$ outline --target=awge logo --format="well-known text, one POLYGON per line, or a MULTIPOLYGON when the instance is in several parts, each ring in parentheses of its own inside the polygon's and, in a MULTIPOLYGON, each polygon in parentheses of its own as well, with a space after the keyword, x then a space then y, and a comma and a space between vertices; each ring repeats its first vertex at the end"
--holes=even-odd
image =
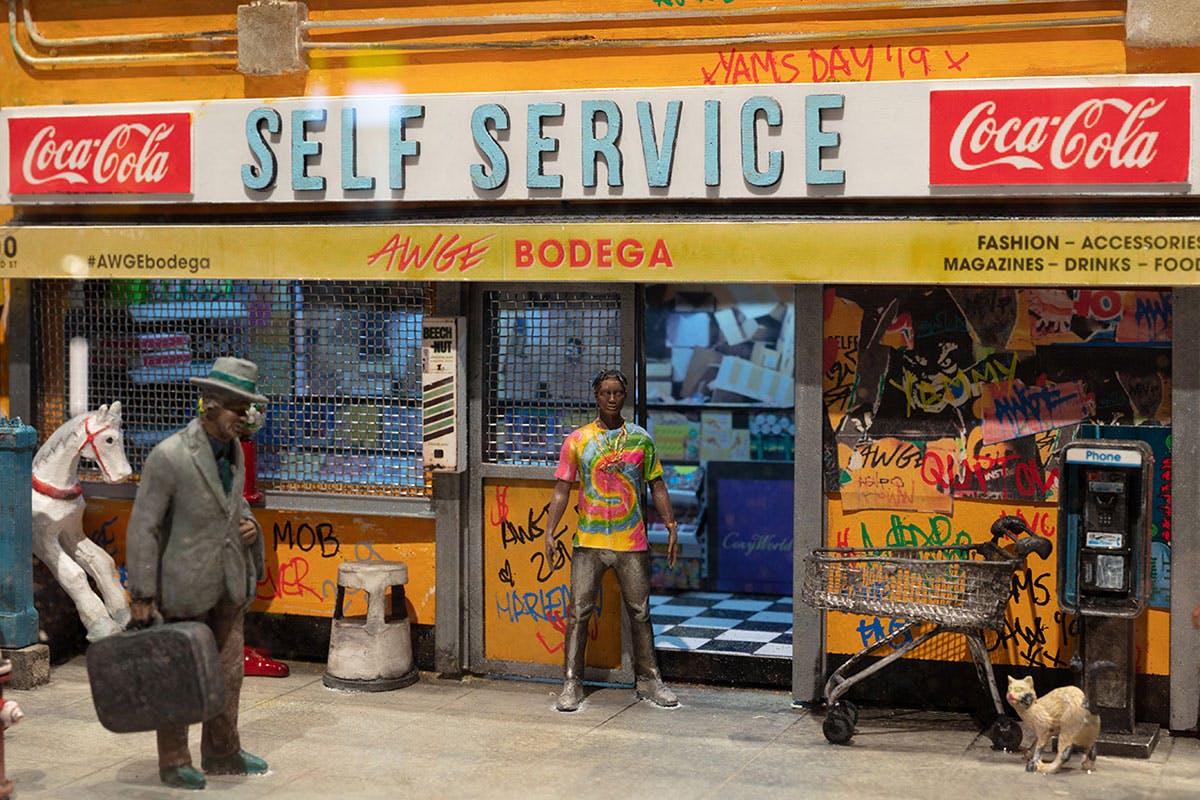
POLYGON ((1185 86, 1135 87, 931 91, 930 96, 930 185, 1018 184, 1023 185, 1180 183, 1187 181, 1190 152, 1190 88, 1185 86))
POLYGON ((19 117, 9 119, 9 159, 10 193, 16 195, 72 193, 81 194, 174 194, 191 192, 191 116, 188 112, 110 116, 19 117))

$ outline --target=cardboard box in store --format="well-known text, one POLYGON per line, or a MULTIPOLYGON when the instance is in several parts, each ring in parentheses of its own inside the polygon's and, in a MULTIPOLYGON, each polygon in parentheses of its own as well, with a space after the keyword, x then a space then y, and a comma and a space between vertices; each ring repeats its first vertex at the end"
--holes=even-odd
POLYGON ((680 390, 680 399, 686 400, 700 393, 714 376, 723 358, 722 354, 712 349, 699 347, 692 350, 692 356, 682 382, 680 390))
POLYGON ((753 352, 751 358, 752 363, 763 368, 774 371, 780 371, 781 357, 781 353, 766 344, 762 342, 755 342, 753 352))
POLYGON ((794 403, 794 389, 793 380, 790 375, 765 369, 747 360, 734 357, 725 357, 720 364, 716 378, 710 384, 713 388, 731 392, 774 405, 787 407, 794 403))

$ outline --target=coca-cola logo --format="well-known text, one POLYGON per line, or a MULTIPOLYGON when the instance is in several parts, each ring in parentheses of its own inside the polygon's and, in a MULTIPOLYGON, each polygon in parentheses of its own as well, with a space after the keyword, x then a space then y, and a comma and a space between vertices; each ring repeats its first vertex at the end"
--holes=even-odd
POLYGON ((164 113, 103 116, 20 117, 9 119, 9 158, 10 192, 14 195, 73 193, 110 194, 178 194, 191 192, 191 115, 187 113, 164 113))
POLYGON ((1023 185, 1180 183, 1187 181, 1190 156, 1190 91, 1188 87, 1115 87, 1105 88, 934 91, 930 93, 930 184, 938 185, 1019 184, 1023 185))

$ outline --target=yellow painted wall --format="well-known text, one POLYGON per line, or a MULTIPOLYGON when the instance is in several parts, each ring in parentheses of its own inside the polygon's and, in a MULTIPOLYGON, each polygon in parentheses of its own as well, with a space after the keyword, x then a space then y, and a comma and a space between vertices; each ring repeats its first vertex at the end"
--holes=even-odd
MULTIPOLYGON (((987 532, 994 520, 1009 513, 1023 517, 1034 531, 1056 541, 1056 505, 982 500, 956 500, 952 516, 930 512, 872 511, 844 513, 839 497, 830 501, 828 547, 953 546, 991 541, 987 532)), ((1030 555, 1024 572, 1018 572, 1018 588, 1008 603, 1004 629, 998 634, 990 632, 984 637, 994 663, 1026 667, 1066 668, 1075 651, 1075 617, 1060 610, 1057 598, 1057 554, 1045 559, 1030 555)), ((838 654, 852 654, 881 639, 901 623, 888 618, 832 612, 827 615, 827 651, 838 654)), ((1140 673, 1169 675, 1169 613, 1153 608, 1139 619, 1135 630, 1136 668, 1140 673)), ((916 649, 907 657, 923 659, 966 660, 971 659, 962 636, 940 636, 916 649)), ((895 579, 903 583, 903 572, 895 579)), ((885 648, 878 656, 891 652, 885 648)))
MULTIPOLYGON (((411 622, 430 626, 436 621, 434 524, 432 520, 358 515, 255 509, 255 516, 262 528, 266 546, 266 576, 259 586, 253 611, 332 617, 337 595, 337 566, 344 561, 388 560, 405 562, 409 571, 405 591, 411 622)), ((123 571, 125 556, 125 532, 131 507, 129 501, 89 500, 84 520, 84 532, 111 553, 123 571)), ((346 616, 365 614, 368 597, 359 590, 347 590, 343 609, 346 616)))
MULTIPOLYGON (((571 534, 577 522, 573 504, 564 515, 558 534, 558 551, 550 562, 544 555, 545 520, 554 482, 506 480, 484 482, 484 649, 486 658, 529 663, 562 664, 566 613, 570 599, 570 563, 571 534)), ((614 572, 605 573, 596 613, 590 622, 587 665, 612 669, 620 666, 620 594, 614 572)))

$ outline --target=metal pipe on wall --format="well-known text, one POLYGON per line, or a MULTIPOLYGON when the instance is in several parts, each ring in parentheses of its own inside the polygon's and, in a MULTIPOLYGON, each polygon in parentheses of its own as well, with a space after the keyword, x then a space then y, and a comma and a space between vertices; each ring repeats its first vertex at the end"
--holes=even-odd
POLYGON ((194 52, 104 54, 73 56, 37 56, 26 51, 21 45, 17 37, 17 27, 16 0, 12 0, 8 3, 9 37, 13 51, 22 62, 34 67, 130 64, 181 61, 223 60, 237 59, 237 51, 216 51, 194 52))
POLYGON ((610 39, 590 37, 553 37, 526 41, 512 40, 476 42, 302 42, 304 50, 371 50, 418 51, 497 49, 572 49, 579 48, 688 47, 786 42, 836 41, 884 36, 917 36, 966 33, 973 34, 998 31, 1016 31, 1124 25, 1124 14, 1111 16, 1047 20, 1032 20, 979 24, 938 25, 883 29, 865 29, 835 32, 750 34, 737 36, 694 37, 677 39, 649 38, 610 39))
POLYGON ((76 47, 107 44, 151 42, 199 39, 211 41, 237 40, 237 29, 223 29, 208 31, 131 34, 65 38, 51 38, 43 36, 38 29, 25 0, 11 0, 21 6, 24 23, 31 41, 39 47, 50 48, 76 47))
MULTIPOLYGON (((750 8, 723 9, 718 13, 702 8, 691 9, 677 8, 671 11, 619 12, 595 14, 516 14, 484 16, 470 16, 308 20, 301 24, 302 29, 410 28, 419 27, 453 28, 458 27, 487 27, 518 25, 571 25, 635 21, 677 21, 681 19, 710 19, 720 22, 737 17, 766 17, 786 15, 804 16, 836 12, 859 13, 874 13, 882 11, 920 11, 943 8, 978 10, 996 8, 1011 11, 1015 6, 1047 6, 1046 0, 925 0, 921 2, 900 0, 895 2, 841 2, 817 4, 792 4, 750 8)), ((1066 0, 1075 3, 1091 2, 1093 0, 1066 0)))

